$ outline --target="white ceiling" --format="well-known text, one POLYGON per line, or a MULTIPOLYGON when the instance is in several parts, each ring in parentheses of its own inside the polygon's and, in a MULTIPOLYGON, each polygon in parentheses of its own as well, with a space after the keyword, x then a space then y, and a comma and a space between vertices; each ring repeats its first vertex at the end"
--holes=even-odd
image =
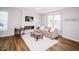
POLYGON ((26 10, 26 9, 29 10, 42 14, 55 11, 60 10, 66 8, 64 7, 18 7, 19 9, 26 10))

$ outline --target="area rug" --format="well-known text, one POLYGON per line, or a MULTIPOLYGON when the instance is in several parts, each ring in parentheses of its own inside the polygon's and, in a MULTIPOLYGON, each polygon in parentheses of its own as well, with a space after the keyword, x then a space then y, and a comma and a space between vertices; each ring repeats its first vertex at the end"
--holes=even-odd
POLYGON ((33 51, 44 51, 48 49, 50 47, 54 45, 59 42, 60 41, 58 41, 54 39, 52 40, 44 36, 43 35, 43 39, 38 39, 38 41, 35 41, 37 40, 29 35, 31 34, 26 34, 28 35, 23 35, 21 36, 30 50, 33 51))

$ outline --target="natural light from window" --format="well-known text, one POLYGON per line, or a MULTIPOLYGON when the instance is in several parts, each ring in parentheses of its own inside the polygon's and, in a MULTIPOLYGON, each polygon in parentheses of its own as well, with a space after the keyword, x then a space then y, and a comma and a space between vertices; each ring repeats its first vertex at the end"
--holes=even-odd
POLYGON ((8 18, 8 12, 4 11, 0 11, 0 31, 2 31, 7 30, 8 18))
POLYGON ((54 23, 54 20, 53 16, 48 16, 48 26, 53 27, 54 23))
POLYGON ((48 26, 50 26, 54 28, 57 28, 59 31, 61 28, 61 15, 59 14, 55 14, 57 15, 48 16, 48 26))

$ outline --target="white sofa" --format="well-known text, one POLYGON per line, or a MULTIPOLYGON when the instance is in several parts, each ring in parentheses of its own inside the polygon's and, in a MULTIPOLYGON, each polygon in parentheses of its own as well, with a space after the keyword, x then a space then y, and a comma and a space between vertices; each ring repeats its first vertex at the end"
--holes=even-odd
POLYGON ((49 38, 54 39, 58 37, 58 31, 59 30, 48 27, 40 27, 39 31, 43 33, 43 35, 49 38))

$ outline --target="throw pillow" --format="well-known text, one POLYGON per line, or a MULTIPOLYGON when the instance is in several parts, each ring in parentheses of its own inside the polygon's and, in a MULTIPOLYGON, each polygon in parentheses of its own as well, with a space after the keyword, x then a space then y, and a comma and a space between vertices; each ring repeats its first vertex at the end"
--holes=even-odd
POLYGON ((44 26, 41 26, 40 29, 43 30, 44 30, 44 26))
POLYGON ((51 27, 50 32, 53 32, 54 30, 54 28, 52 28, 51 27))

